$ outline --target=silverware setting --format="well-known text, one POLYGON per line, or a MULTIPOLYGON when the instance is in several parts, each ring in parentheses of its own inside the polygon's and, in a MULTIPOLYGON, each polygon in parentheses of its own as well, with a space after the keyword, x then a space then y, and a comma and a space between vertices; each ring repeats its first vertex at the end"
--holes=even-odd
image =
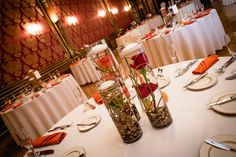
POLYGON ((208 107, 211 108, 212 106, 219 105, 232 101, 236 100, 236 95, 232 95, 234 96, 229 96, 225 98, 212 103, 208 104, 208 107))
POLYGON ((71 126, 72 124, 73 123, 69 124, 68 124, 57 126, 53 128, 48 130, 48 132, 54 131, 60 129, 62 130, 71 126))
POLYGON ((176 78, 183 75, 185 73, 191 68, 193 64, 194 64, 199 60, 195 60, 191 62, 184 68, 182 70, 176 77, 175 75, 176 78))
POLYGON ((196 83, 202 79, 207 75, 209 74, 207 73, 205 73, 201 75, 191 81, 182 88, 187 88, 187 87, 196 83))
POLYGON ((231 151, 236 152, 236 149, 234 148, 232 148, 226 145, 216 141, 212 139, 206 139, 205 142, 210 145, 223 150, 227 151, 231 151))
POLYGON ((75 124, 78 126, 87 126, 96 125, 98 123, 96 122, 93 122, 89 123, 81 123, 75 124))
POLYGON ((234 75, 231 75, 227 77, 225 77, 225 80, 231 80, 236 79, 236 74, 232 74, 234 75))
POLYGON ((236 59, 236 55, 232 55, 232 57, 226 62, 218 69, 217 69, 216 73, 224 73, 227 67, 231 65, 236 59))

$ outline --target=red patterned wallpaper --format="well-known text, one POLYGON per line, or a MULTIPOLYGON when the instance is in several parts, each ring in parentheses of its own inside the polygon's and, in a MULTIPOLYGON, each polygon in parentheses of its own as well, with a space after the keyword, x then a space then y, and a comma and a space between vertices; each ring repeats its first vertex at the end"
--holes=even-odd
MULTIPOLYGON (((111 34, 114 30, 108 17, 106 16, 102 18, 98 16, 98 10, 104 9, 102 4, 100 0, 50 0, 54 8, 68 35, 74 44, 74 46, 78 48, 86 44, 90 44, 99 40, 111 34), (66 19, 67 16, 75 16, 78 20, 78 24, 71 26, 68 25, 66 19)), ((127 27, 132 20, 132 18, 129 13, 124 12, 123 9, 126 4, 126 0, 110 0, 109 3, 119 9, 119 14, 115 16, 117 23, 119 28, 127 27)))
MULTIPOLYGON (((41 15, 37 12, 35 2, 34 0, 2 0, 0 3, 0 39, 1 37, 0 46, 0 60, 1 64, 0 69, 0 87, 2 88, 21 79, 25 76, 29 69, 37 69, 39 70, 50 64, 54 63, 59 59, 64 58, 64 51, 57 39, 49 28, 46 22, 41 15), (42 25, 43 29, 43 33, 35 37, 27 34, 24 28, 24 24, 28 22, 36 22, 42 25)), ((100 0, 50 0, 64 28, 72 42, 74 47, 79 48, 85 44, 90 44, 107 36, 113 32, 113 29, 107 16, 103 18, 98 17, 97 14, 98 10, 102 9, 102 5, 100 0), (73 26, 69 26, 64 18, 68 16, 76 16, 78 19, 78 24, 73 26)), ((115 16, 119 28, 127 26, 132 20, 132 18, 129 14, 122 11, 125 4, 125 0, 109 0, 109 4, 116 6, 119 10, 119 14, 115 16)))

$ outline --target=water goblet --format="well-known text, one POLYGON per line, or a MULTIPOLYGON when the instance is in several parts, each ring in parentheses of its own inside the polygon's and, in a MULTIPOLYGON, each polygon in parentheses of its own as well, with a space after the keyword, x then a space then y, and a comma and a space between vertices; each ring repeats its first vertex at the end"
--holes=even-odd
POLYGON ((36 152, 33 146, 31 137, 29 135, 24 128, 22 128, 16 132, 16 135, 20 141, 21 145, 25 147, 27 150, 28 148, 28 151, 27 156, 34 157, 39 157, 39 153, 36 152))
POLYGON ((201 4, 200 7, 201 11, 204 11, 204 4, 201 4))
POLYGON ((233 33, 225 34, 224 36, 225 46, 226 46, 228 51, 231 56, 234 55, 236 55, 236 32, 231 32, 233 33))
POLYGON ((178 75, 179 75, 181 71, 181 69, 178 64, 177 61, 178 59, 177 58, 176 49, 173 43, 172 45, 171 43, 170 47, 170 51, 168 51, 168 54, 170 58, 175 65, 177 69, 176 68, 177 74, 178 75))

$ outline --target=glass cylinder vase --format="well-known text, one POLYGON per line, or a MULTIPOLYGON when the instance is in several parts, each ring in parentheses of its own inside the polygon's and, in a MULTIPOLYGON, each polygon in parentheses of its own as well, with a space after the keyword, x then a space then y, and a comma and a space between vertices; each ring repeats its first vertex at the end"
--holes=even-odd
POLYGON ((109 47, 105 44, 99 44, 91 49, 87 55, 93 62, 97 70, 98 70, 101 72, 102 76, 101 80, 105 81, 110 80, 116 80, 121 86, 123 91, 129 102, 129 104, 131 107, 132 112, 139 121, 141 117, 136 107, 131 100, 129 91, 127 87, 126 87, 123 79, 119 70, 119 66, 117 61, 109 47))
POLYGON ((120 85, 117 81, 108 80, 98 85, 98 89, 100 94, 109 113, 121 137, 125 143, 131 143, 137 141, 142 135, 142 130, 136 118, 133 117, 133 115, 129 102, 124 93, 121 86, 120 85))
POLYGON ((154 74, 152 70, 149 66, 147 57, 144 52, 139 52, 138 54, 132 57, 129 61, 127 60, 128 64, 129 62, 130 68, 131 78, 141 103, 153 127, 158 128, 162 128, 167 126, 171 124, 172 122, 172 118, 167 106, 163 98, 163 97, 162 93, 158 86, 158 81, 154 74))

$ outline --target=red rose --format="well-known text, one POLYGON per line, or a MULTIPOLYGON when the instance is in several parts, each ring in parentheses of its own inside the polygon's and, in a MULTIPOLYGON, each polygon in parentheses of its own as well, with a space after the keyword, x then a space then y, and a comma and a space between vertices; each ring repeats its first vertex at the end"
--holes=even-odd
POLYGON ((139 53, 139 54, 132 57, 131 59, 133 60, 133 64, 130 64, 131 67, 136 70, 142 69, 144 67, 148 64, 148 60, 146 54, 144 53, 139 53))
POLYGON ((106 70, 112 67, 113 65, 113 60, 111 55, 105 55, 96 60, 96 63, 102 68, 106 70))
MULTIPOLYGON (((141 98, 144 98, 150 95, 150 94, 147 84, 144 83, 140 85, 135 87, 136 90, 140 90, 138 92, 141 98)), ((149 83, 149 86, 151 90, 151 92, 153 92, 157 89, 158 85, 158 84, 149 83)))

